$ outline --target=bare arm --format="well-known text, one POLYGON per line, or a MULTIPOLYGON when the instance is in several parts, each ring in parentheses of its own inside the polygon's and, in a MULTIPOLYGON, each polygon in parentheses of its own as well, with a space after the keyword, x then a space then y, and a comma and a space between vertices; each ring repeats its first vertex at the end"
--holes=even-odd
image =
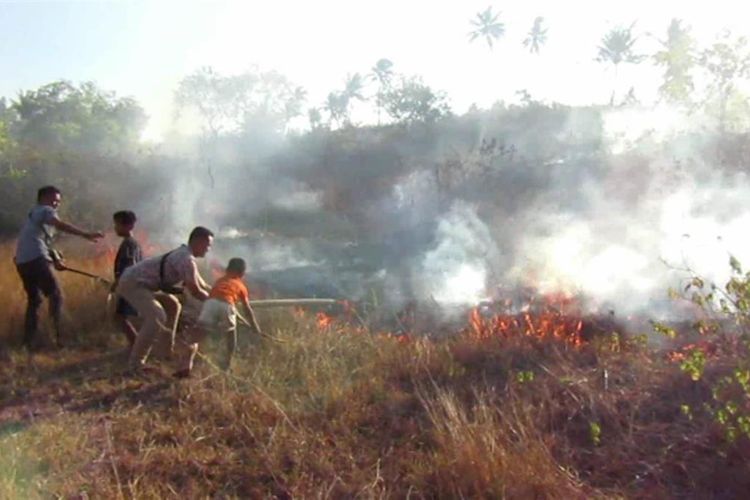
POLYGON ((201 276, 194 261, 190 261, 189 268, 184 280, 184 285, 195 298, 201 301, 208 299, 210 289, 201 276))
POLYGON ((253 310, 249 303, 249 301, 246 297, 243 304, 247 313, 249 323, 253 326, 254 332, 260 334, 261 332, 260 328, 258 324, 253 310))
POLYGON ((189 282, 185 282, 185 286, 191 294, 197 299, 201 301, 205 301, 209 296, 208 291, 198 285, 194 282, 187 281, 189 282))
POLYGON ((50 224, 57 229, 64 232, 85 238, 91 241, 95 241, 103 237, 103 233, 99 231, 90 232, 82 229, 72 224, 65 222, 55 216, 51 221, 50 224))

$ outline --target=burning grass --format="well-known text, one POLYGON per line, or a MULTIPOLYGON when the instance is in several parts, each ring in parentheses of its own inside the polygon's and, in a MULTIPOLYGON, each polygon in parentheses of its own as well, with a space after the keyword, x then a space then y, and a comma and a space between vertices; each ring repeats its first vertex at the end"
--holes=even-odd
MULTIPOLYGON (((440 340, 371 334, 334 318, 292 311, 259 312, 262 328, 285 343, 245 337, 231 375, 216 372, 208 361, 200 363, 192 380, 176 382, 165 373, 134 379, 120 376, 125 356, 114 349, 92 348, 89 339, 101 339, 99 345, 118 344, 119 338, 108 326, 80 323, 83 347, 39 354, 31 360, 15 349, 1 366, 0 447, 0 497, 9 498, 79 497, 85 492, 90 498, 297 497, 645 498, 740 498, 750 487, 750 445, 743 435, 731 442, 708 413, 684 411, 711 401, 712 384, 731 371, 731 363, 711 365, 697 381, 683 371, 680 364, 634 340, 605 336, 583 341, 578 314, 549 311, 538 314, 470 316, 462 334, 440 340)), ((70 307, 95 308, 99 291, 73 302, 75 283, 66 283, 70 307)))

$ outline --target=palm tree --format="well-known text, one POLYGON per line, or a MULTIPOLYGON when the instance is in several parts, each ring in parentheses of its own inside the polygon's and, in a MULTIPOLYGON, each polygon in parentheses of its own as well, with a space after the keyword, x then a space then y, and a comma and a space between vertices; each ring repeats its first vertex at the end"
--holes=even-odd
MULTIPOLYGON (((615 87, 616 87, 619 65, 623 63, 639 64, 645 56, 634 53, 634 46, 638 38, 631 33, 635 23, 626 28, 620 27, 614 28, 602 37, 598 51, 597 61, 610 63, 614 66, 615 72, 615 87)), ((613 90, 610 101, 610 105, 614 104, 615 88, 613 90)))
POLYGON ((365 100, 365 96, 361 93, 364 87, 364 82, 362 77, 359 73, 355 73, 352 75, 348 75, 345 83, 344 94, 346 94, 349 99, 365 100))
POLYGON ((371 69, 370 79, 378 83, 378 90, 376 94, 376 102, 378 117, 378 126, 381 122, 381 113, 384 103, 384 99, 386 92, 390 86, 393 75, 394 74, 392 69, 393 65, 392 61, 381 57, 371 69))
POLYGON ((344 93, 336 92, 330 92, 327 97, 324 108, 329 114, 329 123, 334 122, 338 125, 340 125, 342 121, 347 121, 348 98, 344 93))
POLYGON ((284 130, 286 133, 290 121, 294 118, 302 114, 302 108, 307 96, 307 92, 303 87, 299 86, 291 90, 284 98, 283 106, 284 130))
POLYGON ((491 5, 485 10, 476 14, 476 18, 469 21, 474 29, 469 33, 470 41, 473 41, 478 38, 483 37, 485 38, 491 50, 493 47, 493 42, 500 38, 505 32, 505 26, 503 22, 499 21, 499 14, 493 14, 491 5))
POLYGON ((535 18, 534 23, 526 38, 523 42, 523 46, 529 49, 531 53, 538 54, 542 45, 546 44, 547 38, 547 28, 543 27, 544 18, 540 16, 535 18))
POLYGON ((321 127, 322 119, 322 115, 320 109, 316 107, 308 108, 308 119, 310 124, 311 130, 316 130, 321 127))
POLYGON ((348 123, 350 116, 350 110, 353 100, 357 100, 362 101, 367 100, 363 94, 364 84, 364 80, 360 73, 355 73, 352 75, 348 75, 346 80, 344 89, 341 94, 345 99, 345 107, 346 111, 345 118, 348 123))
POLYGON ((382 86, 388 85, 393 75, 393 62, 385 58, 380 58, 371 69, 370 79, 377 81, 382 86))

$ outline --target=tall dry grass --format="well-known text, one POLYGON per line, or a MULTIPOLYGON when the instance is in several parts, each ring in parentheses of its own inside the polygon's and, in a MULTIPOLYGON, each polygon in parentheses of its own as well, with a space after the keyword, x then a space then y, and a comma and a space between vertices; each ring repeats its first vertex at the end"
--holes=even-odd
MULTIPOLYGON (((464 334, 438 341, 416 340, 405 342, 335 323, 321 330, 313 316, 279 311, 259 315, 263 329, 284 342, 255 338, 243 331, 240 351, 230 375, 215 370, 211 362, 222 343, 209 344, 192 380, 178 382, 168 377, 169 366, 161 365, 164 374, 132 379, 120 375, 124 359, 103 348, 98 352, 80 349, 38 354, 31 362, 17 349, 0 368, 0 496, 4 498, 272 498, 740 498, 750 487, 750 447, 745 439, 729 444, 706 415, 685 415, 683 405, 697 408, 710 397, 710 377, 694 383, 672 362, 636 342, 600 340, 577 348, 563 342, 527 337, 479 339, 464 334)), ((90 284, 65 278, 71 313, 99 315, 101 292, 90 284)), ((102 327, 95 319, 76 319, 85 339, 96 339, 102 327)))
MULTIPOLYGON (((107 286, 93 279, 68 272, 58 272, 57 276, 60 282, 64 298, 63 327, 68 340, 82 340, 83 337, 108 327, 107 301, 108 291, 107 286)), ((26 305, 26 295, 14 264, 15 242, 0 243, 0 281, 3 285, 4 298, 0 303, 0 341, 13 345, 19 343, 23 335, 23 324, 26 305)), ((112 244, 102 243, 94 247, 72 242, 65 247, 66 262, 69 266, 111 279, 112 273, 112 244)), ((40 327, 42 334, 48 337, 52 334, 48 321, 47 308, 45 303, 40 310, 40 327)), ((87 343, 94 340, 87 338, 87 343)))

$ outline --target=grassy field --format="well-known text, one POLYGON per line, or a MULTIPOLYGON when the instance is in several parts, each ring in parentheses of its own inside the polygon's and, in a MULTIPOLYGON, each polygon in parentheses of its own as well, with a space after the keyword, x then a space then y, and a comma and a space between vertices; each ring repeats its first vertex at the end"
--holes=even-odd
MULTIPOLYGON (((215 370, 210 359, 221 346, 209 347, 192 380, 176 381, 170 377, 171 364, 154 360, 161 372, 138 378, 123 377, 125 341, 106 320, 106 287, 71 274, 64 276, 69 328, 76 340, 62 351, 45 351, 30 357, 18 348, 24 299, 10 260, 10 248, 0 249, 0 277, 10 298, 0 305, 1 335, 8 345, 0 371, 0 498, 568 498, 742 498, 750 488, 750 447, 746 437, 727 440, 725 429, 702 406, 712 401, 712 386, 737 364, 727 357, 715 356, 697 381, 679 363, 639 342, 606 335, 578 346, 563 338, 531 336, 523 328, 495 336, 467 320, 467 328, 450 339, 431 341, 369 333, 336 321, 321 327, 314 315, 286 312, 260 314, 261 326, 284 343, 254 338, 244 330, 238 358, 230 375, 215 370)), ((109 268, 108 256, 72 264, 105 274, 109 268)))

